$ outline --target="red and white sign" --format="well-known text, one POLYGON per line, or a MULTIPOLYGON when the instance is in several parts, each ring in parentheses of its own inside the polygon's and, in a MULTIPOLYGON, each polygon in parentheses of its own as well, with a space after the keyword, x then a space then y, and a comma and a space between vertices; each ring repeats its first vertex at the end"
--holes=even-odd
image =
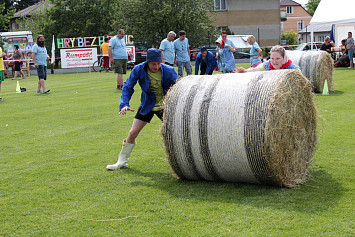
POLYGON ((97 48, 79 48, 75 49, 60 49, 61 59, 61 67, 64 68, 85 67, 91 67, 96 60, 97 62, 97 48))
POLYGON ((126 48, 128 56, 128 62, 135 62, 135 46, 126 46, 126 48))

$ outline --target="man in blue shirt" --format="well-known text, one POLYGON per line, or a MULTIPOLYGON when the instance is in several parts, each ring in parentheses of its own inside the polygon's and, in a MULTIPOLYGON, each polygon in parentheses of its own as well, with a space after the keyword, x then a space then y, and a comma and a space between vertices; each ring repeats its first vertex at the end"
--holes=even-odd
POLYGON ((117 88, 118 90, 122 90, 123 84, 123 74, 126 74, 127 64, 128 55, 125 42, 125 31, 122 29, 120 29, 115 37, 112 38, 109 42, 109 55, 111 63, 115 69, 115 73, 117 73, 117 88))
POLYGON ((162 120, 163 112, 163 101, 164 97, 171 86, 174 85, 178 76, 173 67, 160 63, 162 62, 161 53, 159 49, 152 48, 147 50, 147 60, 133 68, 133 69, 130 75, 124 83, 120 103, 120 110, 119 114, 125 115, 127 111, 135 111, 130 107, 129 102, 134 91, 134 87, 138 81, 141 88, 141 102, 129 133, 127 137, 123 141, 123 145, 117 163, 113 165, 107 165, 106 170, 114 170, 128 167, 127 163, 129 159, 130 154, 136 143, 135 140, 136 138, 147 123, 149 123, 155 114, 162 120))
POLYGON ((170 31, 167 36, 167 38, 162 41, 159 48, 162 54, 162 62, 168 65, 173 66, 174 64, 175 56, 175 52, 173 40, 175 39, 176 35, 177 34, 173 31, 170 31))
POLYGON ((211 52, 207 51, 207 49, 206 47, 202 47, 200 53, 197 55, 195 63, 195 75, 198 75, 199 68, 201 65, 201 71, 200 75, 212 75, 214 70, 215 69, 217 65, 217 61, 215 57, 211 52))
POLYGON ((39 77, 37 93, 47 93, 51 90, 45 88, 45 81, 47 77, 47 72, 46 74, 47 69, 46 64, 47 66, 47 61, 49 58, 47 51, 44 45, 44 36, 40 34, 37 38, 37 42, 33 45, 32 50, 32 54, 31 54, 34 65, 37 69, 38 79, 39 77), (43 90, 40 89, 42 88, 43 90))
POLYGON ((192 74, 192 70, 190 60, 190 52, 188 40, 186 37, 186 32, 182 29, 179 33, 179 38, 174 41, 174 46, 176 54, 176 61, 178 68, 178 73, 179 77, 182 77, 184 68, 185 68, 187 76, 192 74))

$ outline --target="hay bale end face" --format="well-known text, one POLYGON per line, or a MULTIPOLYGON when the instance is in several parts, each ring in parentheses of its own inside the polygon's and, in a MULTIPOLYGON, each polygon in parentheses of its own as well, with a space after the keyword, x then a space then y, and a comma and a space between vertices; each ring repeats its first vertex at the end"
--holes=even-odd
POLYGON ((190 76, 182 78, 168 93, 165 99, 165 106, 163 124, 161 130, 169 163, 176 174, 180 179, 236 182, 257 183, 285 187, 294 187, 306 181, 309 164, 315 150, 316 138, 316 114, 309 82, 301 73, 295 70, 280 70, 276 71, 236 74, 222 74, 211 76, 190 76))
POLYGON ((329 91, 333 91, 333 60, 330 54, 324 51, 301 51, 296 50, 292 51, 287 51, 288 56, 292 62, 301 67, 301 72, 302 70, 303 75, 309 79, 311 83, 313 91, 317 93, 322 93, 323 91, 325 80, 327 80, 329 91))

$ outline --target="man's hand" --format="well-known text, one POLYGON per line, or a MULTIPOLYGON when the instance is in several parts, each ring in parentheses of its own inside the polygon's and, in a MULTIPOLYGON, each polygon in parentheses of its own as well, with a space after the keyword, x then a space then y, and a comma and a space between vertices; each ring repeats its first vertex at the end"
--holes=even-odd
POLYGON ((126 106, 123 108, 122 109, 119 113, 119 115, 125 115, 127 111, 131 111, 134 112, 134 110, 127 106, 126 106))

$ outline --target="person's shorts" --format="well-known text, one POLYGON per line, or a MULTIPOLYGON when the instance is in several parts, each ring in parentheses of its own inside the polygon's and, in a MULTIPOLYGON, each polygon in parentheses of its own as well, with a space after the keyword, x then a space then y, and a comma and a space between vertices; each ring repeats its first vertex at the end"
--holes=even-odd
POLYGON ((0 70, 0 82, 4 81, 5 77, 4 72, 3 70, 0 70))
POLYGON ((47 67, 43 65, 39 65, 37 68, 37 72, 39 80, 42 79, 46 80, 47 74, 47 67))
POLYGON ((135 118, 145 122, 150 123, 150 122, 152 119, 154 115, 154 114, 158 116, 161 121, 163 118, 163 110, 155 111, 151 111, 145 115, 140 114, 141 108, 140 106, 139 108, 135 117, 135 118))
POLYGON ((23 64, 19 61, 15 61, 15 71, 20 71, 21 69, 21 64, 23 64))
POLYGON ((126 74, 127 64, 127 59, 114 59, 114 65, 115 73, 122 74, 126 74))

